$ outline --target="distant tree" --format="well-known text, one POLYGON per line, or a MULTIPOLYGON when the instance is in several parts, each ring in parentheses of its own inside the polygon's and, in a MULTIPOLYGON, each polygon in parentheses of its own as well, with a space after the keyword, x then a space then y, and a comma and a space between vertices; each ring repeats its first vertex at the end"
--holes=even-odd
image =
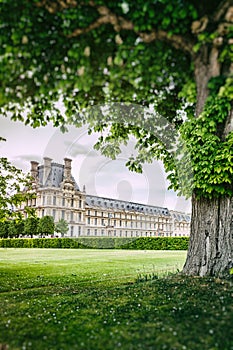
POLYGON ((0 220, 0 238, 8 238, 8 234, 9 222, 7 221, 1 222, 0 220))
POLYGON ((8 236, 11 238, 18 238, 20 236, 24 235, 24 223, 25 223, 24 219, 18 219, 20 220, 14 219, 9 221, 8 232, 8 236))
POLYGON ((11 238, 17 238, 17 230, 15 220, 11 220, 9 221, 8 232, 8 237, 11 238))
POLYGON ((24 231, 24 235, 31 236, 31 238, 35 235, 37 234, 38 224, 39 226, 40 219, 37 217, 32 216, 25 219, 24 231))
POLYGON ((45 216, 41 218, 39 222, 37 232, 42 236, 53 235, 54 233, 54 229, 55 227, 54 222, 54 218, 51 216, 45 216))
POLYGON ((61 233, 62 238, 68 231, 69 229, 68 223, 63 219, 60 219, 58 223, 55 226, 55 232, 60 233, 61 233))
MULTIPOLYGON (((31 191, 32 187, 31 177, 29 175, 25 175, 22 171, 14 166, 5 158, 0 158, 0 221, 4 221, 10 218, 12 219, 16 218, 21 220, 22 216, 22 212, 17 210, 17 209, 22 203, 26 203, 28 199, 33 198, 35 194, 31 191), (27 187, 28 191, 22 191, 27 187)), ((24 209, 27 211, 27 207, 24 209)))

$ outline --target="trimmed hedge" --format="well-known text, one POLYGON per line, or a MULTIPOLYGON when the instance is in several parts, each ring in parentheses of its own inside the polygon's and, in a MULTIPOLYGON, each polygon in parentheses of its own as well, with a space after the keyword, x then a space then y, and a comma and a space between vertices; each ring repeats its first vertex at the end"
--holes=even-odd
POLYGON ((9 248, 58 248, 93 249, 121 249, 144 250, 188 250, 189 237, 143 237, 135 238, 101 237, 80 237, 78 238, 50 238, 6 239, 0 239, 0 247, 9 248))

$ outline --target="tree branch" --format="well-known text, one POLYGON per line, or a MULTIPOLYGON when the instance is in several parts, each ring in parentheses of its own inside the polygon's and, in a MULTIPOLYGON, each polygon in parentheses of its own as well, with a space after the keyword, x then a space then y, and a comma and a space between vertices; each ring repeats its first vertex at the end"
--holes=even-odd
MULTIPOLYGON (((146 43, 150 43, 154 41, 159 40, 167 42, 177 49, 187 52, 191 55, 193 55, 193 49, 194 42, 179 35, 169 35, 166 31, 160 30, 153 30, 147 33, 135 30, 133 22, 120 16, 115 15, 107 6, 100 6, 96 5, 94 1, 90 0, 89 2, 85 3, 79 3, 79 5, 91 6, 96 9, 99 14, 99 18, 85 28, 79 28, 75 29, 72 33, 67 36, 69 38, 77 37, 83 34, 85 34, 105 24, 109 24, 113 26, 113 27, 116 32, 120 32, 122 30, 129 30, 133 31, 146 43)), ((76 7, 78 4, 76 0, 58 0, 56 1, 42 0, 35 5, 40 7, 44 7, 51 13, 55 13, 60 10, 60 11, 71 7, 76 7)))
POLYGON ((110 11, 106 6, 95 6, 94 2, 90 1, 88 5, 95 7, 98 12, 99 12, 100 16, 97 20, 85 28, 79 28, 75 29, 72 33, 68 35, 69 39, 71 37, 76 37, 80 35, 91 31, 92 30, 97 28, 104 24, 111 24, 116 32, 118 32, 121 30, 133 30, 133 24, 130 20, 126 20, 122 17, 121 16, 117 16, 110 11))
POLYGON ((104 24, 111 24, 116 32, 123 30, 130 30, 135 32, 145 43, 149 43, 158 40, 165 41, 171 43, 176 49, 180 49, 192 55, 193 53, 192 49, 194 43, 186 39, 182 36, 178 35, 169 35, 166 31, 160 30, 152 30, 151 32, 147 33, 135 30, 133 22, 129 20, 127 20, 120 16, 118 16, 113 13, 105 6, 96 6, 92 0, 89 5, 96 8, 100 15, 100 16, 95 22, 91 23, 88 27, 84 28, 78 28, 73 31, 68 37, 76 37, 80 35, 88 32, 99 27, 104 24))
MULTIPOLYGON (((231 12, 231 16, 233 15, 232 13, 233 9, 233 0, 223 0, 219 5, 215 13, 214 14, 213 19, 216 23, 217 22, 225 15, 225 19, 227 20, 230 19, 230 18, 228 18, 227 14, 229 15, 231 12)), ((232 18, 231 18, 231 22, 232 20, 232 18)))
POLYGON ((173 34, 173 35, 168 34, 166 31, 160 30, 156 31, 154 29, 151 33, 137 32, 136 33, 141 37, 144 42, 149 43, 153 41, 158 40, 170 43, 171 45, 177 49, 181 49, 183 51, 187 52, 191 55, 193 55, 193 51, 192 50, 194 43, 191 39, 186 39, 182 36, 173 34))

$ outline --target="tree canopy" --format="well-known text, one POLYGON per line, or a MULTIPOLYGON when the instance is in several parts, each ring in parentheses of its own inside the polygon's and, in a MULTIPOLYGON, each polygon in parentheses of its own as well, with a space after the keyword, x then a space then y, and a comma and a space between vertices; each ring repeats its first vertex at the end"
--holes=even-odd
POLYGON ((69 123, 77 125, 88 121, 91 130, 100 131, 108 130, 108 137, 102 137, 96 147, 105 154, 113 157, 120 152, 120 143, 127 141, 129 133, 137 137, 139 154, 136 160, 131 158, 127 164, 131 170, 141 171, 143 162, 158 158, 163 160, 170 181, 174 189, 188 196, 195 187, 198 194, 209 196, 213 195, 232 194, 232 133, 222 140, 219 132, 232 108, 232 1, 195 1, 180 0, 136 1, 132 2, 56 0, 29 1, 3 0, 1 14, 2 31, 1 38, 0 90, 1 104, 14 120, 18 119, 36 127, 51 121, 57 126, 65 127, 69 123), (171 150, 174 138, 167 132, 171 129, 180 129, 186 142, 186 149, 182 148, 182 167, 177 163, 171 150), (180 186, 185 173, 192 177, 192 182, 186 180, 186 186, 180 186), (208 66, 201 76, 197 71, 202 69, 202 65, 208 66), (62 101, 65 106, 65 114, 57 101, 62 101), (110 106, 107 112, 99 107, 107 104, 110 106), (199 114, 205 110, 198 121, 194 116, 199 114), (170 145, 163 141, 169 135, 170 145), (155 124, 155 114, 160 117, 155 124), (145 122, 145 110, 148 115, 145 122), (182 129, 185 120, 189 120, 182 129), (128 110, 124 107, 128 102, 128 110))
POLYGON ((61 233, 62 237, 66 234, 67 234, 68 230, 69 230, 69 226, 67 222, 67 221, 62 218, 57 222, 57 224, 55 226, 55 232, 60 233, 61 233))
POLYGON ((55 226, 54 222, 54 218, 51 216, 46 215, 40 219, 37 227, 37 231, 41 236, 52 235, 54 234, 54 230, 55 226))

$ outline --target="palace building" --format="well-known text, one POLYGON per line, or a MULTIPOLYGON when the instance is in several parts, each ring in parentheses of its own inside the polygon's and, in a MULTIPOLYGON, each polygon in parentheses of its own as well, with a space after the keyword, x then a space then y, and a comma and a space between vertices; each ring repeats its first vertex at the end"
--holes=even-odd
POLYGON ((69 226, 69 230, 67 236, 71 237, 86 236, 134 237, 147 236, 147 237, 164 236, 188 236, 190 231, 190 215, 183 213, 170 210, 166 208, 150 205, 94 196, 86 193, 85 187, 81 190, 72 175, 71 159, 65 158, 64 165, 52 162, 52 159, 46 157, 42 165, 35 161, 31 161, 31 175, 34 180, 33 186, 37 197, 26 204, 35 208, 39 218, 48 215, 53 216, 55 224, 62 218, 68 222, 69 226))

